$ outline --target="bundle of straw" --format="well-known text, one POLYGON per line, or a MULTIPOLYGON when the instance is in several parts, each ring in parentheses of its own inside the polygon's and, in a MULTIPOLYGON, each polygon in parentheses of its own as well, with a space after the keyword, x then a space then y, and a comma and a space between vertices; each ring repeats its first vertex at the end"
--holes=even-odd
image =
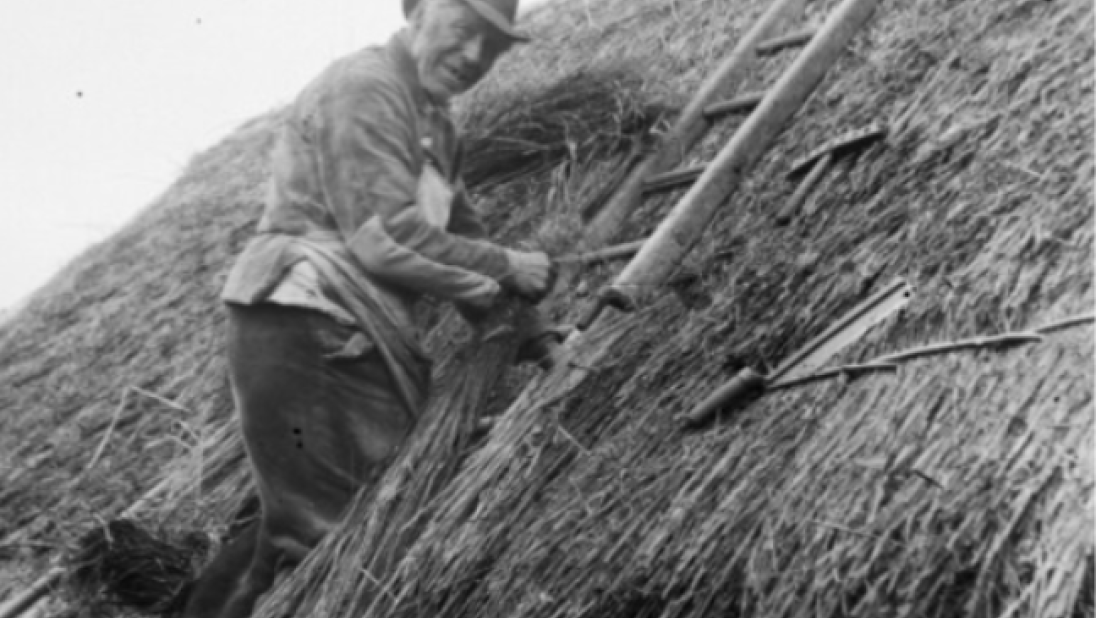
POLYGON ((653 141, 650 129, 671 112, 668 107, 650 102, 641 92, 643 81, 635 72, 620 69, 576 72, 546 86, 499 93, 490 105, 477 108, 465 121, 467 128, 464 176, 468 186, 480 191, 545 172, 567 160, 580 165, 593 161, 602 161, 653 141))
POLYGON ((478 422, 490 396, 516 359, 518 345, 531 326, 532 312, 517 301, 511 301, 481 322, 476 335, 438 370, 435 387, 425 411, 404 450, 376 486, 361 491, 340 524, 280 588, 276 589, 257 611, 256 616, 347 615, 352 607, 368 606, 385 593, 384 584, 418 536, 442 491, 458 472, 476 438, 478 422), (352 573, 345 570, 346 563, 358 566, 352 573))
POLYGON ((117 519, 86 533, 79 542, 77 550, 71 558, 70 583, 78 598, 100 604, 105 597, 106 602, 150 613, 171 613, 181 608, 179 602, 188 583, 193 581, 198 569, 211 547, 208 537, 201 533, 174 535, 148 529, 133 520, 117 519))

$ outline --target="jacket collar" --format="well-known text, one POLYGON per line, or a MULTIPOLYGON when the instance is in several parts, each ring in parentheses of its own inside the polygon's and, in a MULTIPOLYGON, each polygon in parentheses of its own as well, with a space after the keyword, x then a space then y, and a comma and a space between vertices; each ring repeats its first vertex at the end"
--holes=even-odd
POLYGON ((422 111, 431 108, 442 110, 448 110, 447 102, 435 100, 424 88, 421 83, 416 62, 411 52, 410 32, 404 29, 396 33, 389 41, 387 47, 387 54, 392 60, 397 72, 410 89, 417 105, 422 111))

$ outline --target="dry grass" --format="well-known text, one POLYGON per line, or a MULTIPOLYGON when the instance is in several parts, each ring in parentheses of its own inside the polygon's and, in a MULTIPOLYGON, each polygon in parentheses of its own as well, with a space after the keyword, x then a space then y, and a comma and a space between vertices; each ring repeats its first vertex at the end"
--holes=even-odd
POLYGON ((362 492, 351 507, 338 531, 330 535, 305 566, 300 567, 289 583, 269 602, 291 608, 290 614, 346 615, 353 604, 368 606, 385 595, 384 582, 416 541, 434 509, 446 500, 445 489, 477 442, 477 422, 488 408, 489 397, 514 364, 529 313, 515 302, 479 325, 478 335, 461 347, 441 368, 428 405, 407 446, 376 486, 362 492), (356 568, 344 569, 346 564, 353 564, 356 568))
MULTIPOLYGON (((884 2, 870 24, 703 237, 681 271, 691 274, 681 296, 667 294, 635 316, 619 317, 581 350, 580 364, 595 370, 539 377, 445 491, 407 555, 389 570, 374 615, 685 616, 724 614, 767 616, 1066 616, 1085 611, 1078 592, 1091 584, 1093 541, 1093 334, 1090 326, 1055 333, 1042 344, 1001 352, 961 353, 912 361, 895 375, 815 385, 764 398, 705 433, 681 434, 674 419, 742 365, 775 364, 882 282, 906 275, 919 289, 904 315, 875 330, 841 357, 850 362, 921 344, 1029 328, 1093 308, 1093 44, 1091 3, 1025 0, 884 2), (814 216, 777 229, 772 218, 794 188, 782 180, 787 163, 835 134, 874 121, 891 125, 888 142, 837 168, 820 184, 814 216)), ((1 408, 20 412, 3 416, 4 526, 25 543, 52 542, 93 512, 112 513, 154 485, 168 459, 173 471, 148 516, 154 523, 227 529, 249 486, 224 393, 215 295, 220 277, 257 212, 270 128, 259 124, 198 159, 156 208, 60 278, 4 329, 1 408), (83 473, 129 385, 179 405, 131 395, 97 469, 83 473), (183 441, 142 450, 146 442, 172 435, 183 441), (173 422, 181 419, 202 438, 203 448, 173 422)), ((764 2, 573 1, 533 18, 539 41, 515 53, 467 103, 467 118, 494 99, 598 68, 632 67, 641 77, 635 96, 675 108, 764 7, 764 2)), ((491 219, 502 235, 558 248, 573 240, 578 210, 623 158, 575 169, 564 159, 534 178, 483 190, 491 219)), ((323 587, 288 580, 263 613, 279 616, 287 591, 330 591, 323 602, 360 608, 362 581, 350 577, 365 549, 333 554, 334 538, 300 576, 323 574, 323 587)), ((673 200, 651 199, 620 233, 621 241, 648 233, 673 200)), ((693 159, 708 159, 735 124, 713 131, 693 159)), ((566 289, 549 309, 558 317, 574 316, 578 303, 566 289)), ((435 334, 436 349, 453 349, 448 325, 435 334)), ((590 287, 610 278, 611 266, 587 272, 590 287)), ((755 86, 788 60, 766 61, 755 86)))
POLYGON ((208 557, 209 538, 200 533, 174 535, 161 531, 149 532, 134 521, 119 519, 90 531, 80 539, 76 553, 70 559, 70 586, 78 600, 94 607, 101 613, 112 605, 131 608, 150 614, 172 613, 181 609, 180 599, 186 599, 183 591, 193 579, 203 561, 208 557))
POLYGON ((652 142, 649 129, 670 112, 666 108, 646 102, 639 93, 642 83, 635 71, 609 69, 571 74, 539 88, 514 90, 497 94, 489 104, 471 108, 464 119, 467 155, 464 166, 464 178, 470 190, 483 192, 503 184, 514 185, 557 168, 565 175, 581 173, 586 166, 613 158, 652 142))
MULTIPOLYGON (((161 198, 114 237, 84 253, 31 299, 24 311, 0 328, 0 429, 0 542, 19 563, 38 566, 74 545, 85 531, 131 504, 160 479, 167 463, 194 458, 207 420, 227 418, 231 408, 221 350, 222 315, 217 298, 228 264, 247 238, 260 211, 267 156, 277 119, 276 115, 248 126, 214 149, 195 158, 180 179, 161 198)), ((5 597, 20 581, 0 576, 0 595, 5 597)))
MULTIPOLYGON (((388 593, 376 604, 355 604, 355 595, 326 597, 329 609, 343 603, 353 615, 692 616, 721 613, 774 616, 859 615, 1070 615, 1092 553, 1092 328, 1061 332, 1035 348, 928 358, 904 366, 897 376, 814 386, 762 400, 710 433, 680 436, 674 419, 741 363, 775 363, 872 289, 898 273, 915 280, 920 290, 910 309, 845 355, 855 360, 912 345, 1039 325, 1092 307, 1091 9, 1081 3, 922 3, 910 7, 889 2, 790 131, 714 225, 688 265, 709 301, 686 309, 669 296, 636 317, 617 319, 608 340, 587 344, 584 363, 603 367, 559 398, 558 374, 538 383, 454 482, 416 547, 383 584, 388 593), (821 189, 817 217, 782 230, 771 219, 792 188, 780 181, 786 162, 832 134, 873 120, 885 120, 893 127, 891 141, 830 176, 821 189), (1035 132, 1031 118, 1054 117, 1060 130, 1035 132), (711 258, 731 248, 730 262, 711 258)), ((342 555, 328 566, 328 582, 346 582, 353 556, 342 555)), ((634 235, 651 225, 657 204, 633 221, 634 235)), ((714 19, 710 5, 691 17, 714 19)), ((275 601, 262 615, 284 615, 275 601)))
MULTIPOLYGON (((2 395, 11 409, 27 409, 28 414, 6 419, 9 436, 22 438, 9 452, 13 461, 30 458, 30 465, 14 466, 3 491, 9 499, 0 508, 8 544, 39 565, 48 556, 77 546, 82 535, 151 490, 143 509, 146 520, 171 520, 178 527, 208 526, 214 537, 225 537, 252 497, 251 483, 233 418, 221 350, 222 317, 217 298, 227 267, 246 239, 261 208, 267 156, 278 122, 277 113, 248 125, 218 147, 197 157, 186 173, 161 200, 112 241, 87 253, 34 298, 28 311, 4 333, 6 348, 14 352, 0 368, 16 387, 2 395), (70 415, 44 413, 59 396, 72 403, 70 415), (103 392, 98 398, 77 400, 80 389, 103 392), (173 462, 165 476, 162 464, 173 462), (66 378, 81 375, 79 383, 66 378)), ((642 101, 636 78, 618 69, 575 77, 525 97, 541 112, 535 120, 501 112, 513 108, 513 99, 500 99, 488 116, 465 122, 478 137, 467 149, 470 162, 488 174, 505 173, 510 181, 492 190, 535 193, 534 186, 567 185, 575 167, 600 155, 611 157, 638 141, 665 110, 642 101), (540 146, 536 157, 509 163, 489 160, 483 150, 508 135, 540 146), (583 100, 597 107, 612 100, 620 113, 577 118, 583 100)), ((433 335, 433 349, 452 351, 461 326, 450 319, 433 335)), ((518 228, 539 217, 529 208, 505 214, 518 228)))

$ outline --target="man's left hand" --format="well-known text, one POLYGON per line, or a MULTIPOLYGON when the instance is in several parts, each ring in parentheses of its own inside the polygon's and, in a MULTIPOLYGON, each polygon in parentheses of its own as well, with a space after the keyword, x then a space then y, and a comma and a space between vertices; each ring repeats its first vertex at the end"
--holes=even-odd
POLYGON ((511 273, 499 281, 502 285, 516 294, 534 304, 539 303, 550 293, 558 275, 558 267, 545 252, 523 252, 511 250, 505 250, 509 262, 511 273))

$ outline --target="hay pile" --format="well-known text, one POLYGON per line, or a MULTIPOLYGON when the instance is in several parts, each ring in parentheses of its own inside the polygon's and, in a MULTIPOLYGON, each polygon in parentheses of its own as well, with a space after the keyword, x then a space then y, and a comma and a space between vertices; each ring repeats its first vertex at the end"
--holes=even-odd
POLYGON ((187 584, 193 580, 199 566, 209 555, 211 546, 208 537, 200 533, 173 535, 163 531, 153 534, 137 523, 121 518, 90 531, 80 539, 78 549, 70 559, 69 583, 77 598, 101 605, 113 605, 132 608, 148 614, 168 614, 181 610, 187 584))
MULTIPOLYGON (((1046 616, 1091 615, 1093 512, 1093 334, 1091 326, 1056 333, 1034 347, 921 359, 893 375, 823 383, 763 398, 706 433, 680 435, 675 419, 743 365, 776 364, 883 282, 905 275, 919 290, 904 315, 877 328, 838 360, 858 361, 915 345, 1034 327, 1093 308, 1093 12, 1084 0, 925 0, 915 3, 884 0, 872 21, 740 190, 728 202, 687 262, 689 307, 668 293, 633 317, 619 317, 578 352, 581 370, 537 378, 432 507, 417 540, 381 581, 387 593, 368 600, 374 588, 355 574, 369 550, 332 539, 264 605, 263 615, 283 616, 298 591, 306 608, 352 607, 363 615, 690 616, 725 614, 760 616, 1046 616), (890 124, 891 138, 852 164, 839 164, 816 188, 815 215, 778 229, 772 218, 795 188, 782 181, 788 162, 833 136, 876 120, 890 124), (321 605, 316 574, 330 572, 321 605)), ((146 511, 155 524, 225 530, 250 488, 217 366, 216 278, 256 214, 268 132, 255 128, 202 158, 135 231, 100 249, 42 296, 6 334, 0 407, 26 412, 3 415, 3 453, 19 453, 4 474, 3 524, 31 541, 53 541, 61 525, 136 499, 170 459, 174 470, 146 511), (174 424, 165 403, 153 413, 118 417, 105 475, 74 482, 93 453, 47 447, 47 438, 79 416, 90 423, 79 441, 97 445, 109 426, 123 386, 131 383, 183 407, 196 440, 174 424), (144 436, 177 436, 188 446, 169 453, 137 450, 144 436), (57 513, 59 521, 28 527, 41 513, 57 513), (98 377, 77 388, 71 375, 98 377)), ((545 9, 530 25, 538 40, 516 51, 466 103, 467 110, 585 72, 629 65, 641 72, 641 97, 678 105, 764 8, 766 1, 570 1, 545 9)), ((489 220, 510 242, 539 234, 563 247, 579 210, 627 155, 609 161, 557 166, 516 183, 482 185, 489 220)), ((674 200, 653 198, 619 231, 621 240, 645 236, 674 200)), ((721 124, 685 164, 709 159, 736 124, 721 124)), ((566 289, 549 310, 557 318, 574 317, 577 293, 566 289)), ((768 84, 785 57, 766 61, 748 90, 768 84)), ((585 272, 585 287, 594 288, 614 273, 606 265, 585 272)), ((443 325, 431 338, 443 358, 453 331, 443 325)), ((833 2, 810 3, 805 21, 817 21, 833 2)))
MULTIPOLYGON (((942 2, 884 3, 872 24, 731 203, 686 265, 709 302, 687 307, 668 294, 636 317, 618 317, 581 351, 591 369, 544 377, 507 411, 504 423, 453 482, 416 543, 371 603, 360 603, 348 572, 361 555, 314 556, 315 564, 330 562, 331 587, 322 609, 343 608, 355 615, 690 616, 721 614, 769 616, 1062 616, 1090 614, 1092 557, 1093 337, 1091 325, 1054 333, 1036 347, 926 358, 904 365, 897 375, 819 384, 764 398, 708 433, 681 435, 674 416, 696 403, 740 366, 774 364, 896 274, 910 278, 920 289, 910 308, 842 355, 845 361, 861 360, 920 344, 1036 327, 1093 307, 1092 7, 1084 2, 942 2), (892 127, 890 142, 826 178, 818 193, 816 218, 777 229, 771 218, 794 188, 782 182, 785 163, 835 133, 880 119, 892 127)), ((674 16, 627 33, 630 40, 718 21, 716 6, 677 6, 674 16)), ((550 31, 563 39, 621 9, 607 6, 600 11, 567 13, 550 31)), ((650 227, 657 200, 620 232, 627 237, 650 227)), ((261 616, 286 616, 285 595, 262 608, 261 616)), ((727 134, 720 130, 707 141, 708 154, 727 134)), ((598 43, 615 46, 602 21, 598 43)), ((641 17, 662 6, 653 3, 634 9, 641 17)))

